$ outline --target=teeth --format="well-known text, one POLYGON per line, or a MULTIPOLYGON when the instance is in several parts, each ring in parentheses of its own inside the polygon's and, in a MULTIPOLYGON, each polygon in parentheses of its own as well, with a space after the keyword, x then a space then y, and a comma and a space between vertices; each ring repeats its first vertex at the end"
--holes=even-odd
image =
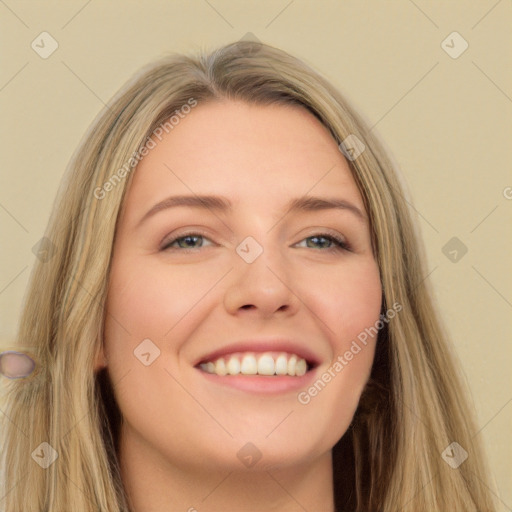
POLYGON ((228 372, 225 362, 223 358, 219 358, 221 359, 218 359, 215 365, 215 373, 218 375, 226 375, 228 372))
POLYGON ((273 357, 270 355, 265 354, 259 358, 257 366, 257 370, 258 374, 263 375, 274 375, 275 371, 275 363, 273 357))
POLYGON ((258 373, 258 365, 255 357, 251 355, 247 355, 243 357, 241 364, 241 368, 240 372, 245 375, 254 375, 258 373))
POLYGON ((203 363, 200 366, 205 372, 222 376, 229 375, 263 375, 267 376, 278 375, 301 376, 307 372, 307 363, 305 359, 301 358, 294 354, 288 354, 284 353, 278 354, 264 353, 258 357, 254 354, 251 353, 247 354, 232 354, 227 361, 222 357, 216 360, 203 363))
POLYGON ((275 373, 278 375, 287 375, 288 373, 288 361, 286 355, 282 354, 277 357, 277 358, 275 362, 275 373))
MULTIPOLYGON (((231 375, 237 375, 240 373, 241 367, 239 359, 233 356, 232 356, 228 362, 227 367, 228 373, 231 375)), ((202 368, 204 369, 209 370, 206 368, 202 368)), ((211 373, 215 373, 213 372, 208 372, 211 373)), ((200 366, 203 367, 203 365, 200 366)))
POLYGON ((294 355, 292 355, 288 361, 288 374, 292 376, 293 376, 297 373, 295 373, 296 369, 297 357, 294 355))
POLYGON ((307 370, 307 365, 305 360, 303 359, 299 359, 296 364, 295 373, 297 376, 301 376, 305 374, 307 370))

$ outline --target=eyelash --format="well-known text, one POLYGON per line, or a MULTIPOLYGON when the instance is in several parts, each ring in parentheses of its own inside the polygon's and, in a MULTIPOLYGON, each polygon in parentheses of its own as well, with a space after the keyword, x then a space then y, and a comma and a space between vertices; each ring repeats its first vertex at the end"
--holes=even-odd
MULTIPOLYGON (((317 233, 305 238, 301 241, 307 240, 311 238, 324 238, 334 243, 336 246, 323 249, 317 249, 329 252, 335 252, 352 251, 351 246, 346 241, 335 235, 328 233, 317 233)), ((170 248, 171 245, 178 241, 188 237, 200 237, 210 240, 205 235, 195 232, 191 232, 179 236, 165 243, 161 250, 162 251, 174 250, 185 251, 194 251, 201 248, 170 248)))

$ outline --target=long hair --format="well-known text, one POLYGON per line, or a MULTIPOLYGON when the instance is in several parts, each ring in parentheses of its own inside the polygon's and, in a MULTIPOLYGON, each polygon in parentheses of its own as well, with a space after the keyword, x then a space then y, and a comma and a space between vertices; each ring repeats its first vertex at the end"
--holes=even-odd
POLYGON ((372 242, 382 281, 384 309, 398 302, 403 308, 379 333, 372 372, 349 429, 332 450, 336 512, 494 511, 486 468, 466 390, 451 351, 428 281, 423 247, 396 171, 380 143, 336 88, 306 64, 284 51, 262 44, 240 41, 197 56, 173 54, 143 69, 116 96, 96 119, 71 161, 54 206, 45 235, 52 249, 44 261, 36 260, 20 320, 17 344, 30 347, 41 368, 36 378, 6 382, 3 389, 4 403, 2 451, 3 485, 0 507, 4 512, 129 511, 118 462, 118 438, 121 416, 114 397, 115 384, 105 370, 94 373, 94 362, 102 341, 111 258, 117 218, 140 154, 162 126, 171 131, 173 117, 185 112, 185 107, 222 99, 235 99, 258 105, 291 104, 307 109, 327 127, 338 145, 353 135, 366 146, 358 157, 347 159, 369 215, 372 242), (453 458, 455 441, 469 456, 455 469, 441 456, 447 448, 453 458), (35 464, 37 456, 50 464, 35 464))

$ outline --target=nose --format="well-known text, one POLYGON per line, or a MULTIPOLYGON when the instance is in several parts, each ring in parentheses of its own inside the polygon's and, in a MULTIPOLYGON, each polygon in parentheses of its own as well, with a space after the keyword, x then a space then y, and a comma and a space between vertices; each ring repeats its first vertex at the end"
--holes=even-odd
POLYGON ((278 250, 270 250, 265 247, 262 252, 254 261, 250 262, 237 254, 234 257, 234 268, 230 275, 230 280, 225 292, 224 303, 226 310, 232 315, 249 314, 261 317, 269 317, 277 313, 287 316, 295 314, 300 304, 300 300, 294 292, 291 271, 278 250))

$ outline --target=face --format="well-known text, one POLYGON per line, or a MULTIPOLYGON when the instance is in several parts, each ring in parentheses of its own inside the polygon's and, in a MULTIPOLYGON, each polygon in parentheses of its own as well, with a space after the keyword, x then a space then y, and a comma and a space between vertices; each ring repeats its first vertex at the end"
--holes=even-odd
POLYGON ((288 467, 326 456, 348 428, 372 367, 376 337, 360 335, 379 320, 382 293, 379 270, 372 251, 367 212, 346 160, 326 128, 306 110, 296 106, 257 106, 227 101, 199 104, 141 160, 128 190, 118 222, 110 278, 103 352, 115 389, 115 394, 124 419, 122 429, 123 445, 162 466, 240 469, 258 459, 261 467, 288 467))

